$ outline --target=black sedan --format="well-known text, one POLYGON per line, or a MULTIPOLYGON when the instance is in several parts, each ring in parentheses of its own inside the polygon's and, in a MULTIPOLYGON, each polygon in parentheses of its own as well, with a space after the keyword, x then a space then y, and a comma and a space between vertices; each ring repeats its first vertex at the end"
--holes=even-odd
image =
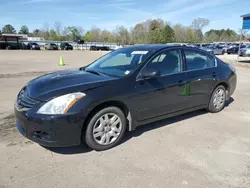
POLYGON ((127 130, 132 132, 137 126, 200 109, 206 109, 210 112, 215 113, 221 111, 236 88, 236 73, 235 68, 212 55, 202 50, 195 48, 176 45, 139 45, 117 50, 107 54, 85 67, 47 74, 30 81, 18 94, 15 104, 15 113, 17 128, 23 135, 33 141, 45 146, 70 146, 85 143, 91 148, 97 150, 103 150, 111 148, 119 143, 127 130))
POLYGON ((227 49, 227 54, 237 54, 239 49, 239 47, 237 46, 232 46, 227 49))
POLYGON ((73 46, 68 43, 61 43, 60 45, 60 49, 63 50, 73 50, 73 46))
POLYGON ((90 51, 108 51, 111 49, 107 46, 90 46, 90 51))
POLYGON ((40 50, 40 46, 36 43, 28 43, 27 48, 31 50, 40 50))
MULTIPOLYGON (((238 45, 234 45, 229 47, 228 49, 227 47, 227 54, 237 54, 239 50, 239 43, 238 45)), ((242 44, 240 48, 241 49, 245 48, 247 46, 243 44, 242 44)))

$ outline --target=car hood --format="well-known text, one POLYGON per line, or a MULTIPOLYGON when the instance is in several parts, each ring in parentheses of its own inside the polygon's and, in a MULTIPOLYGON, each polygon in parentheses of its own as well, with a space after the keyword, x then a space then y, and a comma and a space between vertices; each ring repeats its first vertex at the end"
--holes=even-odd
POLYGON ((30 81, 27 86, 28 92, 29 97, 30 97, 37 100, 46 101, 50 99, 64 94, 81 91, 81 92, 95 88, 104 86, 108 81, 116 79, 118 78, 115 78, 106 76, 102 76, 86 72, 82 70, 78 69, 70 69, 72 70, 61 71, 50 73, 36 78, 30 81))

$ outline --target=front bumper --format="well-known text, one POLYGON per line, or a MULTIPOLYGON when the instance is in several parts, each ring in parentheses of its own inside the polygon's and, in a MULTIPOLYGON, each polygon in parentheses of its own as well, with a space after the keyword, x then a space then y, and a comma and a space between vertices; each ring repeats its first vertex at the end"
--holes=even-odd
POLYGON ((81 135, 82 131, 83 121, 78 114, 68 115, 55 116, 51 116, 45 115, 47 116, 37 114, 32 116, 28 111, 20 111, 15 107, 14 113, 16 120, 16 125, 20 133, 24 136, 31 140, 44 146, 52 147, 73 146, 81 144, 81 135))

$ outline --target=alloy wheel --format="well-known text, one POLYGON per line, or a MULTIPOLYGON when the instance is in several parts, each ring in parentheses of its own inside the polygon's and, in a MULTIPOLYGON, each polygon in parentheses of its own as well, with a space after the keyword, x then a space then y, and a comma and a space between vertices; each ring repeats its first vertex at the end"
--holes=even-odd
POLYGON ((225 91, 223 89, 219 89, 215 92, 213 100, 213 104, 216 109, 219 109, 223 107, 225 102, 225 91))
POLYGON ((112 143, 117 140, 121 132, 123 124, 122 126, 122 123, 121 118, 117 115, 113 113, 107 113, 103 115, 95 122, 93 129, 93 137, 96 142, 101 145, 108 145, 112 143))

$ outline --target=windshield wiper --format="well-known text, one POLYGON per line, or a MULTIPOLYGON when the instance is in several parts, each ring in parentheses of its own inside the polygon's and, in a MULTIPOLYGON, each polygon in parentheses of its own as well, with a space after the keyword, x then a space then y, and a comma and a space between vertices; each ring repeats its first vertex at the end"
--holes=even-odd
POLYGON ((106 75, 104 74, 94 70, 85 70, 85 72, 88 72, 94 74, 104 76, 102 75, 106 75))

